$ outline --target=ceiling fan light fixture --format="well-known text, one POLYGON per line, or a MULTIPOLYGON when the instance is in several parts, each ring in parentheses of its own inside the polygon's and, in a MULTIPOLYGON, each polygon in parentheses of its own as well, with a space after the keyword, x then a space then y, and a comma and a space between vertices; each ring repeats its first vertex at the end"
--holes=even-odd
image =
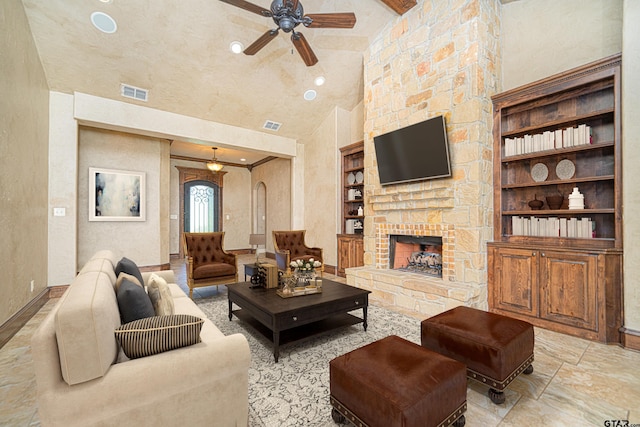
POLYGON ((216 173, 222 170, 224 166, 220 162, 219 164, 216 157, 216 153, 217 147, 211 147, 214 151, 214 155, 211 161, 206 164, 207 168, 213 172, 216 173))
POLYGON ((237 41, 232 41, 230 44, 230 49, 233 53, 238 54, 243 52, 244 50, 244 46, 241 42, 237 41))
POLYGON ((311 90, 307 90, 304 94, 304 99, 308 101, 311 101, 315 99, 317 95, 317 93, 315 90, 309 89, 311 90))

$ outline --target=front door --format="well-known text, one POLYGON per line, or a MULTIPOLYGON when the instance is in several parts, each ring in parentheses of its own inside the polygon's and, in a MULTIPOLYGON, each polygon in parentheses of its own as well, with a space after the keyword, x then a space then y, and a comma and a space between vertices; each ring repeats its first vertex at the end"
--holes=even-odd
POLYGON ((219 222, 219 194, 220 190, 218 186, 208 181, 200 180, 184 183, 184 232, 212 232, 219 231, 218 226, 219 222))

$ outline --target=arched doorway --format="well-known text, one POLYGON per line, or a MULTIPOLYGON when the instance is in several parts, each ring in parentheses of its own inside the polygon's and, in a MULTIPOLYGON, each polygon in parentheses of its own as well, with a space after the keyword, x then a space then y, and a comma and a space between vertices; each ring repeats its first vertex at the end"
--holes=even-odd
POLYGON ((184 257, 183 238, 183 232, 191 230, 198 232, 211 231, 222 231, 223 193, 223 177, 226 172, 214 173, 206 169, 191 168, 176 166, 179 171, 180 189, 180 237, 179 250, 180 258, 184 257))

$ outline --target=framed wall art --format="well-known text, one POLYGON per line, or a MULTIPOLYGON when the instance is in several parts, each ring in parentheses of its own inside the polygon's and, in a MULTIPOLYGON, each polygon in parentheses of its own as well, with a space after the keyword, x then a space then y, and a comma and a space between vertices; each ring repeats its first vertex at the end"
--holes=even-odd
POLYGON ((91 167, 89 171, 89 221, 145 221, 146 217, 145 206, 145 173, 141 172, 95 168, 91 167))

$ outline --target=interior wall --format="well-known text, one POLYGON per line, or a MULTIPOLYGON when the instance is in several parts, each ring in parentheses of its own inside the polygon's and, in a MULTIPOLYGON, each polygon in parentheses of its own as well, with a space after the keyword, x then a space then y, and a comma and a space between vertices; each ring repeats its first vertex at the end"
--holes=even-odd
POLYGON ((623 219, 624 261, 624 327, 637 336, 634 348, 640 350, 640 285, 640 264, 636 261, 640 259, 640 223, 637 219, 637 214, 640 210, 640 189, 637 183, 638 173, 636 168, 640 161, 640 105, 640 40, 638 29, 638 22, 640 22, 640 3, 636 0, 624 0, 622 79, 623 167, 623 202, 624 206, 623 219))
POLYGON ((305 154, 304 172, 305 192, 305 204, 304 229, 306 229, 305 241, 309 246, 322 248, 325 265, 337 266, 337 242, 336 235, 339 231, 339 193, 337 188, 339 184, 339 152, 338 147, 349 144, 350 138, 350 119, 349 112, 340 108, 335 108, 304 142, 305 154))
POLYGON ((169 185, 162 185, 164 175, 169 173, 162 170, 162 157, 169 158, 169 144, 167 140, 81 126, 79 130, 78 183, 78 269, 97 251, 103 249, 111 249, 119 257, 127 256, 140 266, 157 266, 168 262, 168 246, 166 252, 162 254, 163 240, 168 241, 168 235, 162 233, 163 223, 169 220, 162 215, 162 206, 169 198, 169 185), (146 221, 89 221, 89 167, 140 172, 146 173, 146 221))
POLYGON ((503 63, 502 90, 507 90, 622 51, 622 20, 623 0, 519 0, 502 6, 502 30, 501 44, 503 63))
POLYGON ((48 143, 49 121, 48 115, 49 93, 45 75, 33 40, 22 4, 19 0, 2 0, 0 4, 0 133, 0 226, 2 233, 0 248, 0 269, 3 273, 3 279, 0 285, 0 325, 16 313, 47 286, 48 172, 48 143), (35 285, 31 291, 32 280, 35 285))
MULTIPOLYGON (((292 205, 291 188, 292 182, 291 177, 292 171, 291 160, 287 159, 279 158, 263 164, 252 169, 251 174, 251 184, 249 192, 261 181, 265 184, 266 190, 266 244, 265 248, 268 253, 274 253, 274 249, 272 235, 272 231, 277 230, 290 230, 292 226, 291 205, 292 205)), ((251 228, 247 228, 247 239, 251 228)))

